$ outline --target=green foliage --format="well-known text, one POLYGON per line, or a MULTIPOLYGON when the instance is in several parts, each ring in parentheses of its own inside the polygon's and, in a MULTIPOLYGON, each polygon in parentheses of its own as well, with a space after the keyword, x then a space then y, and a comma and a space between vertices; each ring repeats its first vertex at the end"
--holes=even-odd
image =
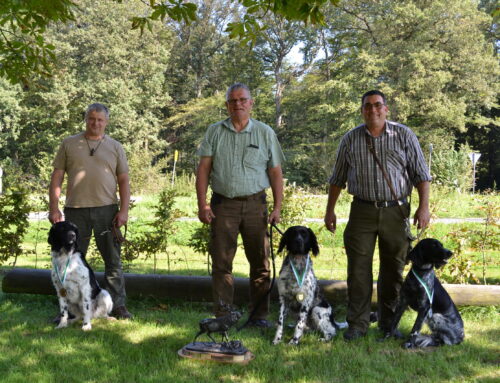
POLYGON ((7 192, 0 195, 0 265, 13 258, 12 264, 16 264, 17 259, 22 253, 22 247, 23 239, 28 227, 28 217, 31 207, 28 200, 28 194, 27 190, 21 188, 17 189, 12 188, 7 192))
MULTIPOLYGON (((176 231, 175 220, 180 217, 180 211, 174 208, 176 193, 175 189, 167 188, 160 193, 158 202, 154 209, 154 220, 146 223, 141 222, 141 228, 143 231, 131 238, 128 247, 129 252, 124 255, 124 259, 130 262, 137 258, 141 255, 147 258, 153 257, 154 261, 154 269, 156 273, 156 256, 161 252, 165 252, 168 254, 167 248, 170 241, 170 237, 174 235, 176 231)), ((131 231, 133 230, 131 224, 131 231)))
POLYGON ((431 163, 431 171, 434 183, 447 187, 452 188, 460 192, 465 192, 471 189, 473 180, 472 169, 472 165, 468 155, 472 151, 469 147, 463 144, 459 150, 454 150, 453 148, 438 150, 433 156, 431 163))
MULTIPOLYGON (((294 184, 290 184, 286 183, 284 188, 282 205, 280 226, 286 228, 290 226, 302 224, 306 217, 307 207, 310 203, 312 198, 310 194, 303 188, 294 184)), ((270 209, 273 207, 270 203, 270 209)))
POLYGON ((74 11, 77 4, 71 0, 34 1, 28 0, 3 0, 0 4, 0 77, 5 77, 12 83, 22 83, 27 87, 35 75, 49 76, 51 69, 51 65, 55 58, 54 45, 46 41, 44 34, 51 23, 63 23, 74 20, 74 11))
POLYGON ((210 229, 210 225, 206 224, 202 224, 202 225, 195 229, 192 235, 187 244, 192 250, 207 257, 207 274, 211 276, 211 265, 209 252, 210 234, 211 230, 210 229))

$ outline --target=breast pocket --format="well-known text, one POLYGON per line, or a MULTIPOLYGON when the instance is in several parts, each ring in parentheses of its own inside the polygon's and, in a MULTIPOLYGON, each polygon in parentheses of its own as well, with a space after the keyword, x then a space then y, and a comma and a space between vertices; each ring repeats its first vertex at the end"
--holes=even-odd
POLYGON ((399 150, 388 150, 386 158, 387 166, 388 170, 391 171, 398 172, 402 172, 406 167, 406 157, 404 152, 399 150))
POLYGON ((248 145, 245 149, 243 156, 243 162, 244 166, 255 169, 261 169, 266 167, 267 160, 259 149, 248 145))

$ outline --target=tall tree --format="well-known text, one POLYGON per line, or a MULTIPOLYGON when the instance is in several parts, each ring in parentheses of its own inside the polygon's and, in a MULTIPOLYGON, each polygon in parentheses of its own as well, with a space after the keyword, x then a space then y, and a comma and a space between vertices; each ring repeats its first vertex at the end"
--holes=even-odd
POLYGON ((104 0, 97 3, 90 0, 80 0, 81 7, 76 13, 77 22, 50 26, 45 35, 47 40, 54 43, 58 60, 52 77, 39 79, 34 87, 18 94, 20 110, 16 124, 17 135, 11 137, 14 142, 3 155, 16 159, 24 172, 47 182, 54 152, 63 136, 77 133, 83 129, 83 111, 91 102, 102 102, 110 107, 111 117, 108 132, 123 143, 134 166, 132 176, 147 167, 153 157, 165 146, 158 136, 164 116, 164 107, 171 99, 165 91, 164 69, 168 62, 172 36, 165 28, 156 28, 153 34, 129 34, 127 20, 143 7, 140 3, 128 4, 117 4, 104 0))

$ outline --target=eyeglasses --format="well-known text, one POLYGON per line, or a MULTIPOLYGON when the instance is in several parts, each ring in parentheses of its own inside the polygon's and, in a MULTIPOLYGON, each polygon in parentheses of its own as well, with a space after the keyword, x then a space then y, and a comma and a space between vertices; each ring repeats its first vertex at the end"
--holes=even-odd
POLYGON ((240 104, 244 104, 250 99, 248 98, 241 98, 237 99, 230 99, 226 101, 230 104, 233 105, 237 104, 237 102, 240 102, 240 104))
POLYGON ((362 108, 365 109, 372 109, 372 107, 373 107, 378 110, 382 108, 385 104, 386 103, 377 102, 373 104, 370 103, 366 103, 362 105, 362 108))

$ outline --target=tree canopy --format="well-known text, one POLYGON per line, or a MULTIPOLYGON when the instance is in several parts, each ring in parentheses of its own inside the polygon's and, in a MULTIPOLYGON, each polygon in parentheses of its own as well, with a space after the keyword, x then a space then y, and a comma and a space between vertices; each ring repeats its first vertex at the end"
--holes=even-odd
POLYGON ((485 184, 491 187, 500 168, 497 159, 499 73, 497 28, 491 15, 492 1, 433 0, 384 0, 369 2, 354 0, 340 2, 334 7, 330 1, 313 2, 320 7, 323 23, 306 23, 258 8, 249 13, 249 1, 207 0, 197 2, 189 23, 158 13, 157 21, 152 15, 154 2, 145 4, 136 0, 78 0, 72 7, 70 20, 45 24, 42 37, 54 58, 49 77, 32 72, 28 84, 0 76, 0 165, 6 169, 7 182, 29 182, 35 187, 46 188, 53 156, 62 138, 83 129, 83 111, 90 102, 103 102, 112 109, 108 132, 123 143, 130 159, 132 183, 135 190, 159 183, 164 173, 171 170, 173 153, 177 150, 181 153, 177 170, 191 172, 197 163, 196 149, 208 125, 225 118, 224 93, 230 84, 239 81, 249 84, 255 102, 253 117, 270 124, 276 131, 286 154, 285 175, 289 180, 313 186, 324 186, 332 165, 335 151, 342 134, 362 122, 359 111, 361 94, 372 88, 380 89, 387 94, 391 119, 407 124, 418 134, 425 153, 431 143, 436 151, 448 152, 467 142, 483 155, 477 169, 489 179, 485 184), (267 32, 258 35, 252 46, 240 44, 227 29, 230 22, 243 22, 250 13, 267 32), (152 30, 130 31, 131 23, 139 15, 147 18, 152 30), (291 51, 299 51, 303 60, 291 60, 291 51))

